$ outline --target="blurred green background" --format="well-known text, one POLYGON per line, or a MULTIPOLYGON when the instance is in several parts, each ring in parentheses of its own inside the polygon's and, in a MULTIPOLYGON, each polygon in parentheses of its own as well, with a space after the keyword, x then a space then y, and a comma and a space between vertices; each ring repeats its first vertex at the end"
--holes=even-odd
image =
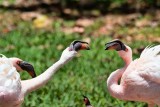
MULTIPOLYGON (((66 0, 61 1, 59 0, 36 0, 32 1, 28 0, 0 0, 0 52, 8 57, 18 57, 32 63, 34 66, 38 76, 59 59, 63 50, 74 40, 83 40, 89 42, 91 50, 87 51, 82 51, 71 61, 61 68, 45 86, 33 92, 26 96, 22 107, 84 107, 82 94, 88 97, 94 107, 146 107, 147 105, 141 102, 121 101, 110 96, 107 90, 106 81, 111 72, 124 66, 123 62, 115 51, 104 51, 105 43, 114 39, 119 39, 128 45, 133 49, 133 58, 138 58, 142 50, 147 46, 153 44, 159 44, 160 40, 160 0, 114 0, 116 1, 106 0, 101 1, 85 0, 78 1, 66 0)), ((22 80, 31 78, 26 72, 25 72, 21 73, 22 80)))

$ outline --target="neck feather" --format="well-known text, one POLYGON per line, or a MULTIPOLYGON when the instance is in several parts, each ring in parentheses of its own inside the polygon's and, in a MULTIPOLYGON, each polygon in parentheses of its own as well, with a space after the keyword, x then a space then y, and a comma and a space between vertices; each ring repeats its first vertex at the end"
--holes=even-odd
POLYGON ((132 51, 130 47, 126 46, 127 47, 127 51, 119 51, 118 53, 121 58, 122 58, 125 63, 126 66, 125 67, 129 65, 132 61, 132 51))
POLYGON ((132 56, 128 56, 126 57, 122 57, 122 58, 125 63, 125 68, 129 66, 128 65, 132 62, 132 56))

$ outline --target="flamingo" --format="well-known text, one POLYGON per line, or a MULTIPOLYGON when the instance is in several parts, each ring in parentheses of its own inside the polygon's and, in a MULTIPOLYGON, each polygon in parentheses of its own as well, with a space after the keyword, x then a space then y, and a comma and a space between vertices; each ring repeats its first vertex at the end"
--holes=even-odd
POLYGON ((8 107, 8 103, 11 103, 9 102, 13 100, 18 96, 14 93, 12 92, 14 91, 18 93, 20 88, 21 87, 17 85, 20 85, 20 77, 18 72, 17 71, 19 71, 19 72, 25 70, 32 76, 32 78, 36 77, 36 76, 33 66, 27 62, 24 61, 18 58, 12 57, 14 58, 7 58, 3 55, 0 55, 3 57, 0 57, 0 107, 8 107), (2 104, 5 102, 7 105, 7 106, 2 104), (9 98, 12 97, 12 99, 9 98))
MULTIPOLYGON (((74 57, 75 57, 79 50, 89 50, 89 47, 87 42, 77 41, 73 41, 70 45, 70 46, 65 49, 62 54, 59 60, 50 67, 40 75, 34 78, 27 80, 21 80, 19 74, 16 69, 15 67, 17 67, 17 65, 22 65, 19 62, 15 65, 13 65, 13 63, 15 64, 15 59, 14 58, 12 59, 4 57, 1 57, 0 60, 0 107, 20 107, 23 102, 25 95, 45 85, 52 77, 57 70, 69 61, 74 57)), ((29 72, 33 77, 35 76, 34 73, 29 72)), ((22 67, 22 69, 26 68, 27 64, 25 64, 25 67, 22 67)), ((17 68, 19 71, 20 69, 17 68)), ((31 70, 33 70, 32 68, 31 70)))
POLYGON ((158 105, 160 107, 160 45, 154 46, 153 47, 149 46, 145 48, 142 52, 139 59, 132 60, 132 52, 131 48, 123 43, 119 40, 114 40, 107 43, 106 46, 105 50, 108 50, 113 49, 117 51, 118 51, 119 56, 124 60, 125 64, 125 66, 111 73, 107 80, 107 85, 109 93, 114 97, 122 100, 135 101, 140 101, 148 103, 148 107, 154 107, 154 105, 158 105), (118 84, 118 83, 121 78, 120 84, 118 84))
POLYGON ((86 107, 93 107, 90 102, 88 98, 87 97, 83 95, 84 100, 83 98, 83 100, 86 107))

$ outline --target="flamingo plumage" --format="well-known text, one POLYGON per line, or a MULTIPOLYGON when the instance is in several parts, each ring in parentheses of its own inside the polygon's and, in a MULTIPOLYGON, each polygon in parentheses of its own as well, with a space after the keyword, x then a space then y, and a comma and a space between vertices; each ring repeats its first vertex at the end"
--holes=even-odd
POLYGON ((160 45, 155 46, 151 47, 146 47, 143 51, 138 59, 132 60, 132 52, 131 48, 123 43, 119 40, 114 40, 106 44, 106 50, 114 49, 114 50, 118 51, 119 56, 124 60, 125 64, 125 66, 111 73, 108 79, 107 80, 107 85, 109 93, 114 97, 122 100, 135 101, 140 101, 148 103, 148 107, 154 107, 155 104, 159 106, 160 107, 160 45), (120 84, 118 84, 118 82, 120 79, 120 84))
POLYGON ((33 77, 37 76, 36 75, 34 71, 34 69, 32 65, 18 58, 8 58, 3 55, 2 56, 1 58, 0 56, 0 107, 8 107, 12 101, 16 101, 15 104, 12 105, 13 107, 17 105, 19 101, 17 101, 17 98, 19 98, 19 94, 21 91, 21 87, 20 76, 18 72, 17 71, 19 71, 19 72, 25 70, 33 77))
POLYGON ((89 48, 88 43, 80 41, 75 41, 71 43, 71 45, 64 50, 59 60, 50 67, 40 75, 36 77, 35 76, 33 72, 29 71, 30 70, 31 70, 30 68, 28 69, 28 64, 25 63, 25 65, 21 65, 19 62, 15 61, 16 58, 8 58, 4 57, 4 56, 0 58, 0 107, 20 107, 23 102, 25 95, 45 85, 52 77, 57 70, 69 61, 74 57, 75 57, 79 50, 88 50, 89 48), (34 78, 27 80, 21 80, 20 77, 19 73, 16 71, 18 70, 21 70, 23 68, 27 69, 29 72, 34 78), (17 67, 17 65, 20 65, 22 68, 17 67), (16 69, 17 68, 17 70, 16 69))

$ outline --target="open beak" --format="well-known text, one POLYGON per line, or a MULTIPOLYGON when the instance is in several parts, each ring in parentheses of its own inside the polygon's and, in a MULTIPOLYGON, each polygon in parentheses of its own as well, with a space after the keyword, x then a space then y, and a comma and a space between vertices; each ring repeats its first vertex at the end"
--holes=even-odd
POLYGON ((105 50, 111 50, 112 49, 118 51, 122 51, 120 50, 126 51, 127 50, 125 44, 120 41, 121 40, 116 39, 116 40, 111 41, 105 44, 105 50))
POLYGON ((73 41, 70 45, 69 49, 71 50, 69 51, 75 50, 73 51, 86 50, 90 50, 89 45, 87 42, 79 41, 75 40, 77 41, 73 41))
POLYGON ((32 77, 32 78, 36 77, 35 70, 34 72, 34 68, 31 64, 27 63, 29 62, 21 61, 19 64, 20 67, 24 70, 28 72, 32 77))

